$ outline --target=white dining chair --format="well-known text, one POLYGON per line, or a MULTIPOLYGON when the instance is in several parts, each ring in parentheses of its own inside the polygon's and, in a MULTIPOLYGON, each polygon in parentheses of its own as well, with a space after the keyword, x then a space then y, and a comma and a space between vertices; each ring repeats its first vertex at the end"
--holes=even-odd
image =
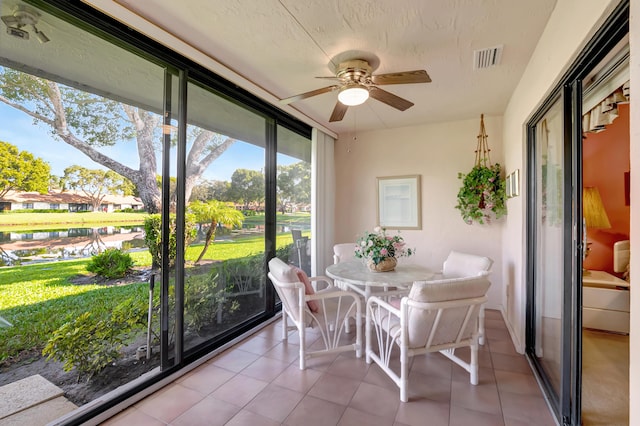
MULTIPOLYGON (((486 276, 490 274, 490 270, 493 264, 493 260, 488 257, 455 251, 451 251, 443 264, 442 275, 443 278, 454 278, 480 276, 486 276)), ((485 328, 484 324, 485 320, 485 307, 483 304, 478 317, 479 327, 479 344, 484 346, 485 340, 485 328)))
POLYGON ((491 284, 484 275, 475 277, 453 278, 434 281, 419 281, 414 283, 408 295, 401 299, 399 309, 393 306, 383 299, 373 296, 366 303, 366 363, 375 362, 396 384, 400 389, 400 401, 408 402, 409 359, 414 356, 431 352, 439 352, 469 372, 471 384, 476 385, 478 381, 478 318, 482 304, 487 300, 486 293, 491 284), (455 348, 470 346, 471 355, 469 363, 455 355, 455 348), (391 368, 390 363, 394 349, 399 350, 400 362, 400 371, 396 372, 391 368))
POLYGON ((362 307, 359 296, 352 292, 342 290, 334 286, 328 277, 306 277, 303 271, 285 263, 276 257, 269 261, 269 270, 268 275, 282 303, 283 341, 288 340, 288 332, 294 329, 298 331, 299 339, 299 368, 303 371, 306 367, 306 358, 346 351, 356 351, 356 357, 361 358, 362 342, 361 322, 362 312, 362 307), (307 345, 306 336, 306 330, 309 326, 316 329, 320 332, 323 347, 318 350, 310 350, 307 345), (344 343, 345 338, 342 325, 346 323, 350 318, 354 319, 356 324, 356 338, 355 343, 344 343), (324 282, 328 287, 316 292, 313 287, 312 282, 324 282), (288 320, 294 323, 293 327, 288 326, 288 320))

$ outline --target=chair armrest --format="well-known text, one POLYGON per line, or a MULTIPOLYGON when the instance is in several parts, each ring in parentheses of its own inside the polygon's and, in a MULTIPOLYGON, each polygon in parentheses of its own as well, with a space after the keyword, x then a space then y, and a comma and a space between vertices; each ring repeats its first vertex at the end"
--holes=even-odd
POLYGON ((332 281, 328 277, 324 276, 316 276, 314 277, 309 277, 309 281, 310 281, 314 290, 315 291, 319 291, 318 287, 318 283, 326 283, 326 287, 319 290, 325 290, 334 288, 334 285, 332 281))
POLYGON ((304 295, 305 301, 314 300, 318 300, 332 298, 346 297, 350 297, 359 302, 357 295, 350 291, 341 290, 336 287, 332 287, 332 289, 325 289, 313 294, 309 295, 304 295))
POLYGON ((396 316, 400 319, 400 310, 390 304, 381 298, 375 296, 371 296, 367 302, 367 310, 372 309, 374 304, 396 316))

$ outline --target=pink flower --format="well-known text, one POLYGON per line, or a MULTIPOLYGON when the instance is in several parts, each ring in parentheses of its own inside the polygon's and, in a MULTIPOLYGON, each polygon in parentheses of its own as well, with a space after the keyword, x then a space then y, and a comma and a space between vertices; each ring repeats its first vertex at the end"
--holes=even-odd
POLYGON ((380 251, 380 253, 382 256, 386 256, 388 254, 388 250, 386 248, 382 248, 380 251))

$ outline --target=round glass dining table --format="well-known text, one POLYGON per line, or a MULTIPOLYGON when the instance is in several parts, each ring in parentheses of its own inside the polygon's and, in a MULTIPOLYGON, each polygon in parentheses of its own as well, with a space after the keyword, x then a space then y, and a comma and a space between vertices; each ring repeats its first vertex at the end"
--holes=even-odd
POLYGON ((326 268, 326 275, 339 283, 346 283, 349 288, 354 290, 361 294, 367 298, 375 291, 393 288, 401 292, 407 292, 415 281, 420 281, 433 279, 436 274, 431 270, 425 267, 414 264, 406 264, 398 263, 393 271, 383 272, 377 272, 371 271, 362 261, 356 260, 354 261, 346 261, 331 265, 326 268))

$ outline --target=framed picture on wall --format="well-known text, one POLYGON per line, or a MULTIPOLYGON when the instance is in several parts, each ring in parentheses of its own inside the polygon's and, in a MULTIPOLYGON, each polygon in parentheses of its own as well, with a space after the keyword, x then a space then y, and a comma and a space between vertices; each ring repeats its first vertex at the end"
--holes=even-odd
POLYGON ((377 218, 378 226, 389 229, 412 229, 417 230, 421 229, 421 179, 420 175, 408 175, 406 176, 382 177, 377 177, 377 218))

